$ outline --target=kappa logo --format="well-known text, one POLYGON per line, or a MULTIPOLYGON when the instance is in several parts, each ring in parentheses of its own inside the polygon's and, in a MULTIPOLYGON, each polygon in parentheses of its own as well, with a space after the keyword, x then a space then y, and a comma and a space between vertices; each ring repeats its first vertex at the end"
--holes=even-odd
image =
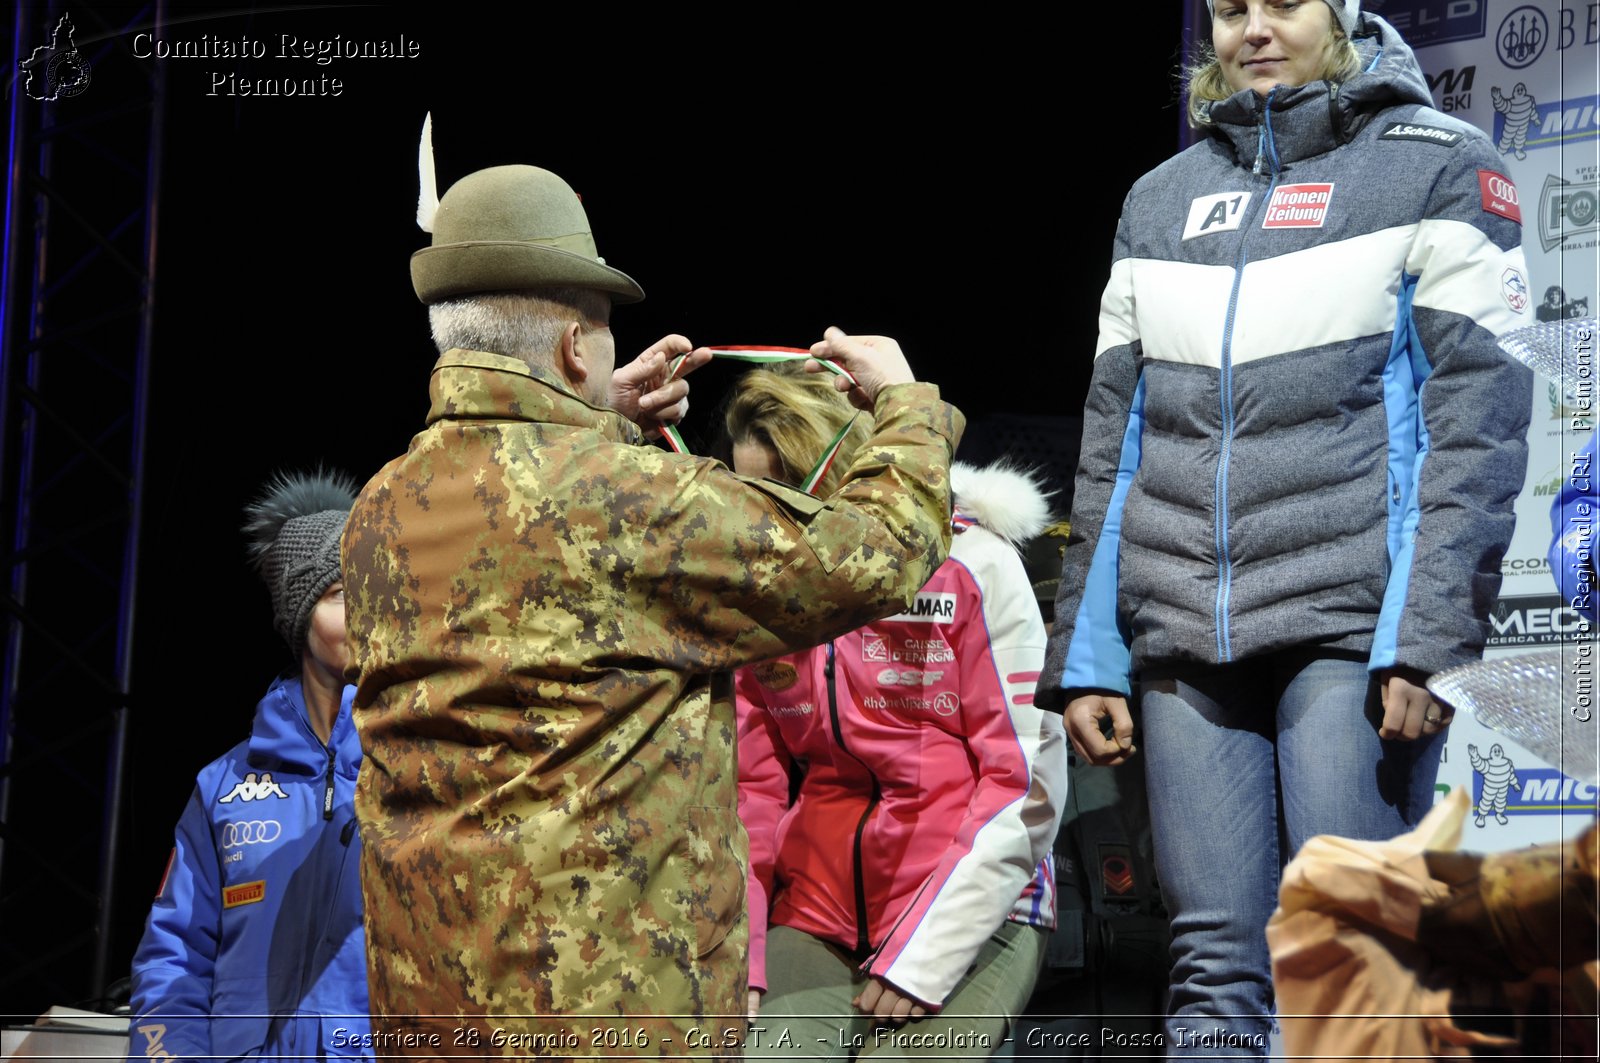
POLYGON ((1514 184, 1506 177, 1496 172, 1479 169, 1478 174, 1483 209, 1520 224, 1522 219, 1518 194, 1514 184))
POLYGON ((881 671, 876 678, 880 686, 897 686, 922 687, 929 686, 942 680, 945 675, 945 671, 922 671, 913 669, 899 670, 889 668, 881 671))
POLYGON ((1262 229, 1299 228, 1320 228, 1324 225, 1334 187, 1334 183, 1303 183, 1280 185, 1275 191, 1267 206, 1262 225, 1262 229))
POLYGON ((257 774, 252 772, 245 775, 244 779, 225 795, 218 799, 218 803, 230 803, 236 799, 245 802, 270 798, 287 799, 288 795, 276 783, 269 772, 260 773, 259 780, 257 774))
POLYGON ((909 610, 887 618, 892 621, 930 623, 950 623, 955 620, 957 603, 955 594, 940 592, 919 592, 909 610))
POLYGON ((1509 308, 1514 312, 1519 314, 1526 310, 1530 301, 1529 291, 1526 279, 1519 269, 1508 266, 1503 272, 1501 280, 1502 295, 1509 308))
POLYGON ((1395 122, 1380 134, 1380 139, 1397 140, 1411 140, 1453 146, 1463 140, 1463 133, 1438 127, 1395 122))
POLYGON ((281 823, 275 820, 264 821, 230 821, 223 825, 221 843, 224 848, 236 848, 249 845, 262 844, 270 844, 279 840, 282 834, 281 823))
POLYGON ((891 659, 890 651, 884 636, 871 632, 863 632, 861 650, 862 660, 866 663, 890 663, 891 659))
POLYGON ((248 904, 258 903, 264 900, 266 883, 263 879, 227 887, 223 890, 223 902, 224 908, 232 908, 248 904))
POLYGON ((1239 229, 1252 195, 1250 192, 1227 192, 1195 198, 1191 203, 1182 236, 1184 241, 1200 236, 1239 229))

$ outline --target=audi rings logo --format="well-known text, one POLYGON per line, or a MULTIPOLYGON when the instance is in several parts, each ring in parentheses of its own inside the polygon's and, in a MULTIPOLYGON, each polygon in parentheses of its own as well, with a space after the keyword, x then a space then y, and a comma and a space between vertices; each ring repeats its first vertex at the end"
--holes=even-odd
POLYGON ((1491 173, 1486 176, 1486 191, 1493 196, 1515 206, 1520 206, 1520 202, 1516 188, 1512 183, 1501 175, 1491 173))
POLYGON ((233 848, 256 844, 269 844, 275 842, 280 838, 282 830, 280 822, 273 820, 265 821, 234 821, 224 824, 222 834, 222 844, 224 848, 233 848))

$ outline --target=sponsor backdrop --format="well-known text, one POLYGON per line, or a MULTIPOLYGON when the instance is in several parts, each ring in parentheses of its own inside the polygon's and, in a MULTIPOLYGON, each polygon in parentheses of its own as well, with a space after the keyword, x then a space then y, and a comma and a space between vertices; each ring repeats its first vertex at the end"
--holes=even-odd
MULTIPOLYGON (((1521 214, 1531 289, 1526 296, 1541 321, 1595 315, 1600 238, 1600 0, 1368 0, 1363 7, 1391 21, 1415 48, 1438 109, 1486 130, 1502 155, 1502 175, 1484 174, 1484 200, 1521 214)), ((1489 658, 1560 645, 1569 648, 1571 668, 1593 672, 1596 634, 1558 593, 1548 565, 1551 502, 1566 479, 1590 474, 1573 460, 1594 429, 1592 377, 1585 375, 1567 390, 1543 378, 1537 381, 1529 435, 1529 470, 1517 507, 1517 529, 1503 566, 1504 587, 1491 619, 1489 658)), ((1596 811, 1596 791, 1464 715, 1452 727, 1440 784, 1470 788, 1475 804, 1463 844, 1472 849, 1497 850, 1573 835, 1588 825, 1596 811)), ((1572 705, 1563 719, 1577 740, 1593 743, 1600 724, 1592 705, 1572 705)))

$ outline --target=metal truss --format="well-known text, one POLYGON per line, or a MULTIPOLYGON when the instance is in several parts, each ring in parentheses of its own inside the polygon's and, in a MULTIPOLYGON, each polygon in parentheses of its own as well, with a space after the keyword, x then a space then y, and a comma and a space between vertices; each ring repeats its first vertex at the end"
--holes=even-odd
POLYGON ((33 1013, 55 1003, 94 1003, 106 990, 124 777, 149 378, 163 93, 162 64, 123 62, 133 30, 159 22, 161 5, 68 4, 23 1, 15 8, 13 64, 8 76, 9 131, 0 291, 0 569, 0 897, 0 995, 6 1010, 33 1013), (96 81, 95 67, 117 73, 96 81))

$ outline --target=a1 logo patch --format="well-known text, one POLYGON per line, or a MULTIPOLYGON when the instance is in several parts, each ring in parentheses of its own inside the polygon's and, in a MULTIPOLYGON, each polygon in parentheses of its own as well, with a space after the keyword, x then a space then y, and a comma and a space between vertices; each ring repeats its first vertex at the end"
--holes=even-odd
POLYGON ((1200 197, 1192 201, 1182 237, 1185 241, 1200 236, 1239 229, 1252 195, 1250 192, 1230 192, 1200 197))

